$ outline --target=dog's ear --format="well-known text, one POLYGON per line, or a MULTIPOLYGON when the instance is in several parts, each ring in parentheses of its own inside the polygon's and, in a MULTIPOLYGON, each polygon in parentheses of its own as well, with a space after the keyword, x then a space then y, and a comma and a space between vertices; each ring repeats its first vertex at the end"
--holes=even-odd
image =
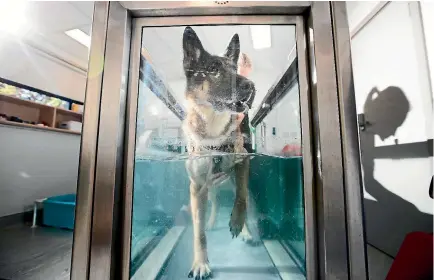
POLYGON ((237 65, 240 53, 240 42, 238 34, 235 34, 232 38, 226 50, 224 56, 230 59, 231 59, 234 64, 237 65))
POLYGON ((184 65, 188 65, 192 62, 197 62, 199 59, 201 55, 204 50, 200 40, 195 32, 192 28, 188 26, 188 27, 185 28, 183 35, 183 43, 184 61, 184 65))

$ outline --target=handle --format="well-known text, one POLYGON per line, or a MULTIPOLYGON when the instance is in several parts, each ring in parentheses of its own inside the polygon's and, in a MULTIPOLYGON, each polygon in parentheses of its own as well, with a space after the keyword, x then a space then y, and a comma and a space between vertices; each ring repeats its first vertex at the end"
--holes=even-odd
POLYGON ((429 195, 433 200, 433 183, 434 175, 431 180, 431 181, 429 189, 429 195))
POLYGON ((365 131, 367 126, 371 125, 371 123, 370 122, 365 120, 365 115, 363 114, 358 114, 358 124, 360 128, 361 131, 365 131))

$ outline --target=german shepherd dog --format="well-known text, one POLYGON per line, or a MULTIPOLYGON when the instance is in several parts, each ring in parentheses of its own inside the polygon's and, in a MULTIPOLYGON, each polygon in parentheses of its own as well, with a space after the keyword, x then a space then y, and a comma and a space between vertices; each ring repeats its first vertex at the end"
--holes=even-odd
POLYGON ((245 224, 246 219, 248 186, 249 157, 244 154, 252 151, 250 137, 249 121, 247 113, 253 102, 256 90, 253 82, 237 73, 240 53, 240 43, 238 33, 233 36, 223 56, 212 55, 206 51, 194 30, 190 27, 186 27, 183 34, 183 65, 187 83, 185 96, 187 101, 186 117, 183 123, 183 128, 187 142, 187 148, 190 156, 186 163, 186 167, 190 180, 190 200, 193 229, 194 258, 191 270, 188 274, 189 278, 205 279, 211 276, 207 251, 207 244, 205 232, 205 221, 208 198, 212 203, 212 211, 208 224, 209 228, 214 225, 217 206, 216 195, 213 189, 227 179, 235 170, 235 199, 228 227, 233 238, 241 234, 250 240, 250 235, 245 224))

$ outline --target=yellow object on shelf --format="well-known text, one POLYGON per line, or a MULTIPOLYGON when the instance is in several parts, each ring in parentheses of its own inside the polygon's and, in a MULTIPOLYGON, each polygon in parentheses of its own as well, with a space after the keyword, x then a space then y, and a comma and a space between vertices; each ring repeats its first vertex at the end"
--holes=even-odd
POLYGON ((82 113, 83 111, 83 105, 80 105, 73 103, 71 109, 74 113, 75 112, 82 113))

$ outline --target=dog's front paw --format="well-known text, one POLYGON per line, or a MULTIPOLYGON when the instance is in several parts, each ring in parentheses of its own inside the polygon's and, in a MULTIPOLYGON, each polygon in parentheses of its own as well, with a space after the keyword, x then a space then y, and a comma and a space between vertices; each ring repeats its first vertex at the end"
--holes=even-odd
POLYGON ((245 229, 245 225, 244 227, 240 234, 241 239, 245 242, 249 244, 253 242, 253 238, 249 232, 245 229))
POLYGON ((230 231, 232 235, 232 238, 237 237, 241 232, 243 228, 246 217, 246 204, 244 203, 236 203, 232 212, 229 224, 230 231))
POLYGON ((208 262, 206 261, 194 261, 191 269, 188 275, 188 278, 193 278, 196 280, 212 278, 212 273, 208 262))
POLYGON ((246 228, 245 227, 247 226, 244 226, 244 227, 240 234, 241 239, 248 245, 253 246, 258 246, 260 243, 260 241, 254 238, 246 228))

